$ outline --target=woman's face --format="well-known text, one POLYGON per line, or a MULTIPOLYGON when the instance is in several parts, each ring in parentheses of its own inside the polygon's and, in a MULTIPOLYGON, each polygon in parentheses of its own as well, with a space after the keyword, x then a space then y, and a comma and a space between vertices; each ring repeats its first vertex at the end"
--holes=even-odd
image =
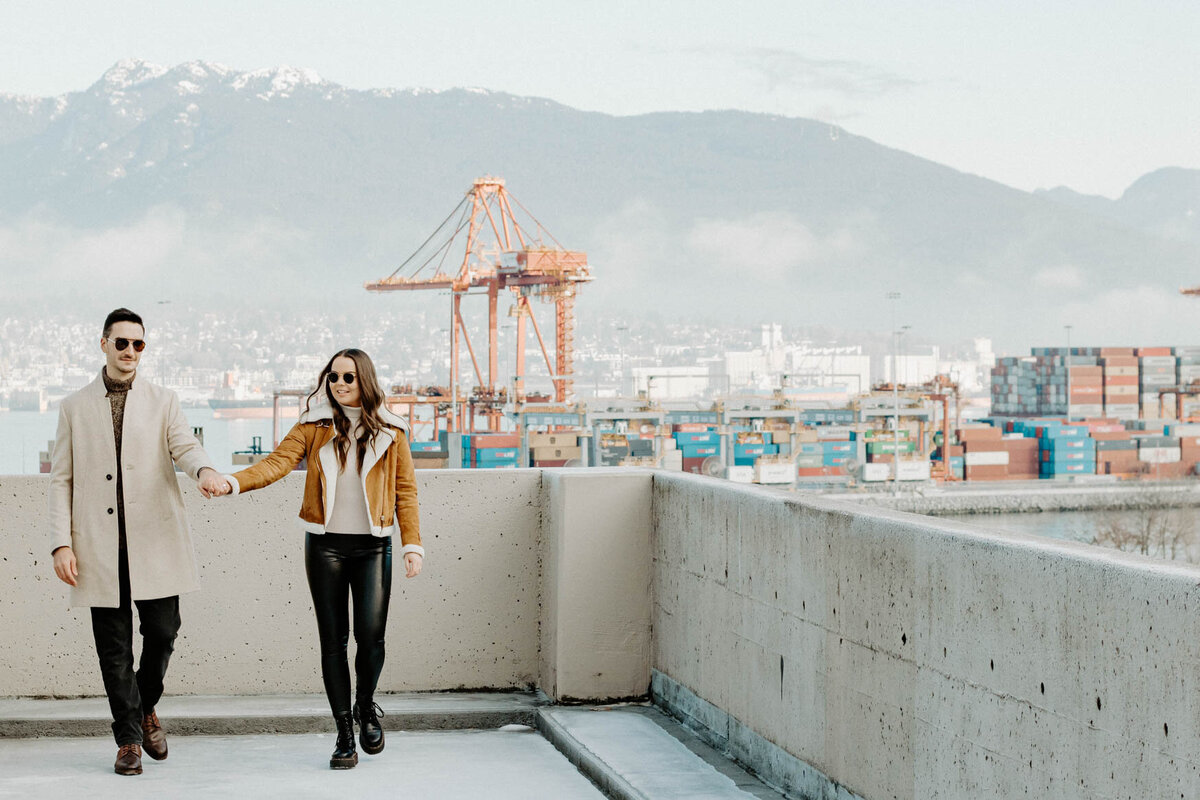
POLYGON ((354 360, 346 356, 339 356, 333 360, 330 372, 327 377, 329 389, 335 399, 344 406, 357 407, 361 406, 361 386, 358 379, 357 370, 354 360), (349 375, 352 382, 346 382, 349 375))

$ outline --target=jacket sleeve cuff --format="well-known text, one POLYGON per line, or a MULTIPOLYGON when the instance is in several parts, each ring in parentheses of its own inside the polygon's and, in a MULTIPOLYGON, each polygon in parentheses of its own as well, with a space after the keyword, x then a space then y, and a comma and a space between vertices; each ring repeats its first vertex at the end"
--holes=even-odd
POLYGON ((240 486, 238 481, 233 475, 222 475, 229 483, 232 489, 230 496, 237 496, 240 492, 240 486))
POLYGON ((422 557, 422 560, 425 556, 425 551, 422 546, 413 544, 404 545, 401 550, 401 558, 409 553, 414 553, 422 557))

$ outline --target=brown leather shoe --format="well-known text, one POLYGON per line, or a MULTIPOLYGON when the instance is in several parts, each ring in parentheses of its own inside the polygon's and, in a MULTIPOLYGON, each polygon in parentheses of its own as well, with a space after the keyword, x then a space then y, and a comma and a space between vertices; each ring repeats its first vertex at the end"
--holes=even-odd
POLYGON ((165 733, 158 719, 156 712, 152 711, 142 717, 141 725, 143 732, 143 739, 142 746, 146 754, 155 760, 165 760, 168 755, 168 750, 165 733))
POLYGON ((135 743, 120 746, 113 770, 118 774, 125 775, 137 775, 142 773, 141 746, 135 743))

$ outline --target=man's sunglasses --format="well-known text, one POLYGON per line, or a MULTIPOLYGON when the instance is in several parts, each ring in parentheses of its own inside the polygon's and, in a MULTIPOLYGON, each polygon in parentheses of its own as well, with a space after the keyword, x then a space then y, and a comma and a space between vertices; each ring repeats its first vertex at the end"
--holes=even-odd
POLYGON ((121 337, 110 340, 114 345, 118 352, 123 351, 132 344, 134 350, 140 353, 145 349, 146 341, 139 339, 129 339, 121 337))
POLYGON ((354 385, 356 374, 352 372, 347 372, 340 376, 337 372, 329 372, 327 375, 327 381, 331 384, 336 384, 340 378, 346 385, 354 385))

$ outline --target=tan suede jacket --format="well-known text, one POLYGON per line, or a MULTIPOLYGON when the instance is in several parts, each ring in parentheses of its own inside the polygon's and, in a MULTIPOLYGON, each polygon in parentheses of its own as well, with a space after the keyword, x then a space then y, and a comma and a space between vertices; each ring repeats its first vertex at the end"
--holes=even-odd
MULTIPOLYGON (((334 444, 336 431, 333 425, 332 410, 326 402, 313 403, 273 452, 253 466, 229 476, 234 495, 262 488, 289 474, 303 459, 307 459, 307 472, 299 519, 302 530, 322 535, 330 518, 339 472, 334 444)), ((362 472, 368 514, 374 536, 399 535, 402 545, 401 556, 411 551, 425 556, 421 543, 415 472, 406 433, 408 424, 384 408, 379 410, 388 425, 366 448, 362 472)))

